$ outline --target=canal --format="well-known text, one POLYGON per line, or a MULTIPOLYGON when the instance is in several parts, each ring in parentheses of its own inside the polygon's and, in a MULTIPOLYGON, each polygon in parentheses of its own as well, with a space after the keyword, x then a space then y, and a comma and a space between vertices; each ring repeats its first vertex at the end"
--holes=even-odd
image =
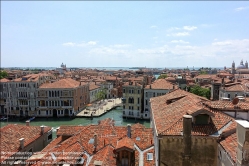
MULTIPOLYGON (((115 125, 118 126, 125 126, 128 124, 133 124, 138 123, 142 124, 146 127, 150 127, 150 123, 149 120, 133 119, 123 119, 122 116, 123 111, 121 107, 116 107, 118 108, 113 109, 100 117, 93 118, 92 120, 89 118, 76 118, 72 119, 68 118, 37 118, 31 121, 30 124, 31 125, 35 126, 39 126, 43 125, 53 127, 53 138, 55 138, 55 134, 56 128, 62 125, 80 125, 85 126, 89 124, 97 124, 99 119, 100 120, 107 118, 113 118, 115 121, 115 125)), ((25 119, 24 121, 20 121, 11 119, 8 119, 8 123, 5 119, 5 121, 1 121, 0 126, 2 127, 8 124, 21 124, 25 125, 25 119)))

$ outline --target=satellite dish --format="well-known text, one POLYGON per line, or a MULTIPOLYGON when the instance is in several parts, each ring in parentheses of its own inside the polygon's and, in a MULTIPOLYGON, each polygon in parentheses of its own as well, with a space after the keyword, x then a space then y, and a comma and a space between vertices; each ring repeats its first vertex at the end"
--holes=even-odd
POLYGON ((235 97, 232 102, 233 105, 237 105, 239 101, 240 100, 236 97, 235 97))

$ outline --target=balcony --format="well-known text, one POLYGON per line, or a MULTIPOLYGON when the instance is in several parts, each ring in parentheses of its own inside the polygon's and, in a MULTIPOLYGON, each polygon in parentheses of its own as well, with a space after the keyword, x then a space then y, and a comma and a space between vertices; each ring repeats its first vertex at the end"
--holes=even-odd
POLYGON ((61 106, 61 108, 66 108, 64 109, 68 108, 72 108, 72 106, 61 106))

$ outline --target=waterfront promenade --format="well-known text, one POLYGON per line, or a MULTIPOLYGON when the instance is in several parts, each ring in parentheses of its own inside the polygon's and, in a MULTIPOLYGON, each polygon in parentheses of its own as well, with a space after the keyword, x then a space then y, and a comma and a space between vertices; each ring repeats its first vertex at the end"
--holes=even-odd
POLYGON ((86 108, 77 114, 76 117, 80 118, 81 117, 98 117, 104 114, 114 108, 122 105, 122 101, 121 98, 118 98, 114 99, 107 99, 100 101, 94 103, 90 105, 86 108))

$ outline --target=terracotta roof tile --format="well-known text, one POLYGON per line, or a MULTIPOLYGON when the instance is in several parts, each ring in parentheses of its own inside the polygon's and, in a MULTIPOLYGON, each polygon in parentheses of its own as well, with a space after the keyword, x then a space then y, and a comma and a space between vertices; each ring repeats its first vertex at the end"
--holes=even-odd
POLYGON ((70 78, 65 78, 67 79, 62 79, 58 81, 51 83, 46 83, 42 84, 39 88, 75 88, 80 86, 80 82, 77 81, 70 78))
POLYGON ((130 138, 126 136, 127 137, 123 137, 121 140, 120 139, 117 143, 116 149, 121 149, 119 148, 125 147, 130 149, 134 149, 134 141, 130 138))
MULTIPOLYGON (((0 146, 1 152, 14 152, 15 153, 19 151, 20 149, 20 144, 19 140, 20 138, 24 138, 24 147, 26 146, 37 139, 41 136, 41 127, 39 126, 29 126, 13 124, 8 124, 8 125, 1 128, 0 130, 1 140, 0 139, 1 143, 0 146)), ((51 127, 44 127, 44 133, 49 132, 47 131, 51 130, 51 127)), ((4 157, 8 157, 12 155, 10 153, 6 153, 6 156, 4 157)))
POLYGON ((200 126, 196 125, 193 126, 193 135, 209 135, 215 133, 232 120, 230 117, 220 112, 213 110, 211 110, 203 105, 202 102, 208 101, 208 100, 195 95, 185 91, 179 89, 172 92, 163 96, 157 97, 151 99, 151 105, 153 117, 157 134, 168 135, 181 135, 181 131, 183 130, 182 121, 183 115, 187 114, 194 115, 197 111, 204 110, 210 112, 212 121, 211 125, 206 126, 204 125, 200 126))
POLYGON ((237 141, 237 134, 235 133, 227 137, 223 140, 220 143, 225 150, 232 159, 235 163, 236 162, 236 158, 237 144, 238 144, 237 141))
MULTIPOLYGON (((173 89, 174 84, 173 86, 173 84, 169 82, 164 79, 159 79, 155 81, 150 85, 148 85, 144 88, 147 89, 173 89)), ((176 85, 175 88, 177 88, 176 85)))

